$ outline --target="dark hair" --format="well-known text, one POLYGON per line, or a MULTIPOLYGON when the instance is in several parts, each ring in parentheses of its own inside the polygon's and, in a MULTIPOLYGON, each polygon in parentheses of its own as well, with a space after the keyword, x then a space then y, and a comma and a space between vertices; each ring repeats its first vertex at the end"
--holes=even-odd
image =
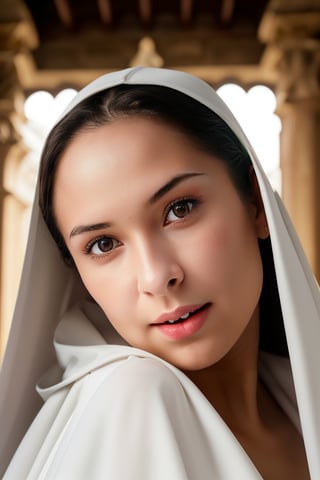
MULTIPOLYGON (((73 138, 82 131, 94 128, 128 116, 151 118, 171 125, 187 135, 199 148, 221 160, 225 165, 241 199, 245 202, 250 198, 252 190, 249 173, 251 161, 246 150, 230 128, 218 115, 196 100, 176 90, 161 86, 141 85, 121 85, 97 93, 84 100, 71 110, 52 130, 45 144, 40 165, 40 176, 39 203, 45 221, 67 264, 73 264, 73 260, 57 227, 52 206, 52 201, 54 178, 59 159, 73 138)), ((259 242, 264 272, 263 286, 260 300, 261 312, 260 347, 267 351, 287 356, 287 348, 273 259, 270 238, 259 242)))
POLYGON ((57 165, 61 156, 71 141, 79 132, 103 125, 124 117, 131 116, 153 118, 170 124, 184 133, 193 140, 199 148, 215 156, 225 163, 233 182, 241 197, 246 200, 251 192, 251 185, 249 177, 249 167, 251 163, 249 155, 233 132, 224 121, 207 107, 181 92, 163 86, 143 85, 121 85, 97 93, 84 100, 68 113, 53 129, 47 139, 42 155, 40 167, 40 177, 39 204, 45 221, 66 262, 72 264, 72 259, 61 234, 57 227, 52 206, 52 199, 54 178, 57 165))

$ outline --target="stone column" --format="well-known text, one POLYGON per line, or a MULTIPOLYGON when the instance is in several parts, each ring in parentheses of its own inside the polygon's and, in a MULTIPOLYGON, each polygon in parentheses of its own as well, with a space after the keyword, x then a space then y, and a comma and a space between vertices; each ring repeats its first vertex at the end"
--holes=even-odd
POLYGON ((24 96, 15 65, 15 60, 17 55, 35 46, 36 36, 34 28, 23 3, 18 0, 2 0, 0 7, 0 360, 4 349, 10 325, 21 270, 25 240, 22 234, 21 224, 27 206, 17 193, 17 188, 21 182, 19 174, 25 161, 27 151, 22 141, 19 130, 24 121, 23 110, 24 96))
POLYGON ((278 105, 276 110, 282 121, 282 130, 280 140, 280 163, 282 174, 282 197, 296 228, 316 277, 320 281, 320 43, 317 38, 320 24, 320 0, 312 1, 277 1, 271 2, 260 26, 260 38, 268 44, 265 56, 265 68, 272 68, 276 70, 278 78, 276 88, 278 105))
POLYGON ((281 146, 281 167, 283 175, 282 187, 283 197, 307 253, 310 262, 316 276, 320 281, 320 91, 319 87, 320 59, 320 43, 298 45, 284 50, 282 59, 280 63, 280 71, 278 112, 282 120, 281 146))

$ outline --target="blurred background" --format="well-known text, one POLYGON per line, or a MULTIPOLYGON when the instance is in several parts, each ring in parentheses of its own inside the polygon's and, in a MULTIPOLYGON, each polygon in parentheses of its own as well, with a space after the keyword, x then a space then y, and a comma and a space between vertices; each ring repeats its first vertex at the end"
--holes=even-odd
POLYGON ((237 117, 256 150, 274 188, 282 196, 303 244, 316 277, 320 276, 320 0, 0 0, 0 357, 6 343, 22 266, 41 150, 46 134, 62 110, 80 88, 101 74, 135 65, 154 66, 183 70, 199 76, 212 85, 237 117))

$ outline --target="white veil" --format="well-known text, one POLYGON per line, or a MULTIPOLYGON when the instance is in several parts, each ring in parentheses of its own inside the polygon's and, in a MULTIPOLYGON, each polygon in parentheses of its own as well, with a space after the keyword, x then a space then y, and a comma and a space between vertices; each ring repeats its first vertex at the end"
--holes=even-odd
MULTIPOLYGON (((279 197, 272 189, 253 150, 236 120, 215 92, 205 82, 185 73, 163 69, 137 67, 102 76, 83 89, 72 101, 64 115, 85 98, 99 91, 119 84, 148 84, 165 86, 179 91, 202 103, 215 112, 230 126, 250 154, 261 191, 270 232, 275 268, 284 324, 303 434, 312 478, 320 478, 320 384, 319 379, 320 301, 319 290, 288 216, 279 197)), ((0 418, 1 425, 0 466, 5 467, 42 403, 34 387, 41 376, 55 360, 55 354, 52 340, 57 323, 70 304, 79 281, 76 275, 65 266, 39 212, 36 195, 20 288, 10 334, 0 376, 0 418)))

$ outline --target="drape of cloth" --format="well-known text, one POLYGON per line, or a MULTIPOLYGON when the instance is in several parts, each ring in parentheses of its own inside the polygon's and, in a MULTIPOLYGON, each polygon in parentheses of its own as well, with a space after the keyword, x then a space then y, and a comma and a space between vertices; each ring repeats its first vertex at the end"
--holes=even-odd
MULTIPOLYGON (((101 313, 95 305, 83 303, 68 312, 58 327, 55 338, 55 346, 60 367, 50 370, 38 384, 38 391, 46 403, 28 432, 4 478, 8 480, 23 478, 31 480, 68 479, 72 480, 105 479, 121 480, 126 479, 153 480, 230 479, 256 480, 262 478, 237 440, 211 405, 194 384, 181 372, 170 364, 147 352, 127 346, 107 345, 104 337, 116 340, 117 335, 110 326, 102 337, 89 319, 101 317, 101 313)), ((263 381, 299 430, 299 420, 288 359, 262 354, 260 360, 263 381), (269 375, 263 375, 264 368, 269 375)))
MULTIPOLYGON (((0 379, 0 419, 1 423, 0 466, 2 475, 24 434, 28 431, 5 475, 4 479, 98 479, 102 478, 143 480, 170 478, 177 480, 188 479, 248 480, 262 478, 227 426, 193 383, 177 369, 151 354, 128 346, 116 333, 97 307, 81 300, 85 295, 78 277, 65 267, 45 226, 38 208, 36 195, 25 262, 18 299, 0 379), (51 364, 56 364, 40 381, 38 390, 45 403, 34 421, 41 404, 34 386, 51 364), (76 298, 78 306, 69 311, 76 298), (55 351, 52 345, 55 330, 55 351)), ((161 85, 178 90, 204 104, 225 120, 249 152, 258 180, 269 226, 274 264, 289 358, 261 353, 259 366, 261 378, 303 436, 312 480, 320 479, 320 384, 319 379, 320 299, 319 290, 280 197, 272 189, 252 148, 234 117, 213 90, 205 83, 185 73, 163 69, 137 67, 103 76, 82 90, 69 105, 67 112, 85 98, 99 91, 121 84, 144 84, 161 85)))

